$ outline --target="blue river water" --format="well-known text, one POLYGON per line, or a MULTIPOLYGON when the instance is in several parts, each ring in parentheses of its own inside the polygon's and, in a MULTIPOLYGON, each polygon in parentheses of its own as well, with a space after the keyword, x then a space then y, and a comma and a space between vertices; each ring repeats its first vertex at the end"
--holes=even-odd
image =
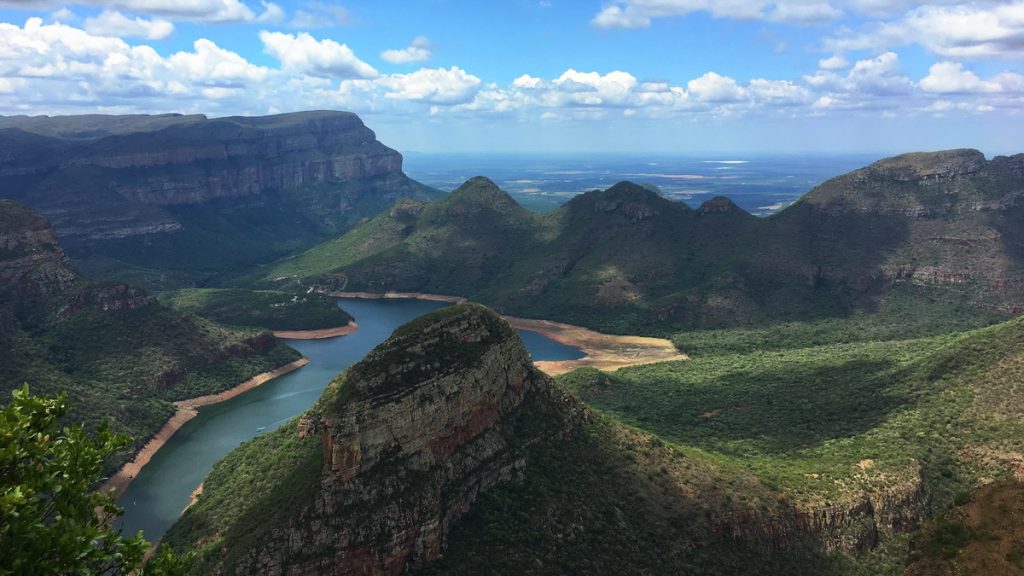
MULTIPOLYGON (((141 529, 150 542, 159 539, 187 506, 192 492, 203 480, 215 463, 243 442, 282 425, 311 406, 319 397, 328 383, 388 337, 394 329, 419 316, 446 305, 445 303, 414 300, 376 300, 340 299, 339 304, 355 318, 359 326, 357 331, 347 336, 321 340, 289 340, 288 344, 310 359, 309 364, 227 401, 201 408, 197 416, 182 427, 152 458, 118 501, 125 511, 122 524, 125 533, 132 534, 141 529)), ((583 352, 533 332, 519 331, 534 360, 568 360, 583 357, 583 352)))

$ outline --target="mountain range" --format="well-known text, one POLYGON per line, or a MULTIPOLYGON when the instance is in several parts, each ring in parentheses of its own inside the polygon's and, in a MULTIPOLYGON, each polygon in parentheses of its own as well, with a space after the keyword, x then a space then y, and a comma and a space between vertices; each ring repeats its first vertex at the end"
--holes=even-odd
POLYGON ((915 297, 1009 316, 1024 311, 1024 202, 1024 155, 987 159, 975 149, 899 155, 823 183, 786 209, 768 218, 753 217, 726 198, 714 198, 694 209, 660 196, 656 191, 628 182, 578 195, 559 209, 545 215, 528 212, 486 178, 473 178, 441 200, 430 203, 406 201, 353 230, 244 278, 270 287, 314 287, 321 290, 429 292, 465 296, 508 313, 566 321, 617 332, 661 332, 841 316, 878 309, 893 292, 913 292, 915 297))
POLYGON ((0 117, 0 184, 0 255, 0 394, 27 381, 37 394, 69 393, 72 420, 132 434, 139 449, 175 411, 174 401, 218 392, 299 357, 265 330, 336 328, 352 319, 326 295, 346 291, 444 293, 480 302, 446 307, 407 324, 332 382, 315 405, 292 421, 245 443, 216 466, 164 542, 195 553, 197 573, 228 574, 794 574, 937 576, 962 572, 1024 574, 1019 498, 1024 469, 1024 408, 1019 392, 1023 366, 1024 265, 1024 154, 990 159, 971 149, 900 155, 826 181, 779 213, 759 219, 719 196, 693 209, 632 181, 580 194, 549 214, 531 213, 485 177, 475 177, 445 196, 404 176, 400 154, 382 145, 353 113, 309 112, 252 118, 168 116, 0 117), (553 379, 536 368, 519 337, 499 313, 575 323, 609 332, 668 336, 690 358, 605 372, 582 368, 553 379))

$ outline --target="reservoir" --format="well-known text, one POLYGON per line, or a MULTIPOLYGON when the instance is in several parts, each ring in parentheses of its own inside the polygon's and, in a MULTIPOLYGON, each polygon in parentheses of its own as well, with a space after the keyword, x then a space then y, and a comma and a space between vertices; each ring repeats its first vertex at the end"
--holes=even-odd
MULTIPOLYGON (((243 442, 281 426, 308 408, 317 400, 328 383, 382 342, 398 327, 447 303, 407 299, 339 299, 339 304, 355 318, 360 328, 350 335, 322 340, 289 340, 288 344, 311 360, 307 365, 224 402, 200 408, 197 416, 188 422, 158 451, 125 491, 118 503, 124 510, 123 527, 126 534, 133 534, 140 529, 151 543, 160 538, 189 503, 191 493, 203 480, 215 463, 243 442)), ((580 350, 554 341, 538 333, 519 331, 534 360, 570 360, 584 357, 580 350)))

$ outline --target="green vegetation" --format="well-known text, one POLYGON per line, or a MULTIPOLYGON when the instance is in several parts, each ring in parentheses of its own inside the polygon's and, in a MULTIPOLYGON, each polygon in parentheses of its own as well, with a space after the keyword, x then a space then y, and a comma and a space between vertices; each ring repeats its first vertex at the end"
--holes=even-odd
POLYGON ((79 426, 59 426, 68 408, 64 397, 50 398, 31 396, 27 385, 13 392, 12 400, 0 410, 0 573, 7 575, 64 575, 127 574, 138 570, 143 576, 169 576, 186 573, 189 557, 177 557, 165 547, 153 562, 143 565, 143 556, 149 546, 140 533, 126 538, 110 522, 122 513, 110 492, 91 491, 100 480, 103 464, 112 453, 130 443, 129 438, 112 434, 102 424, 92 436, 79 426))
POLYGON ((8 165, 15 167, 0 178, 0 196, 24 202, 52 216, 69 255, 80 270, 94 277, 162 290, 207 284, 228 275, 239 275, 257 265, 292 255, 370 218, 404 198, 430 200, 441 193, 407 178, 401 171, 400 155, 381 144, 356 115, 344 112, 316 111, 260 117, 205 118, 200 116, 102 116, 0 119, 0 143, 8 165), (210 157, 210 145, 230 152, 224 157, 210 157))
MULTIPOLYGON (((819 574, 874 576, 900 574, 911 549, 911 536, 882 530, 874 548, 875 523, 891 513, 907 526, 943 514, 984 478, 1008 478, 1024 453, 1024 403, 1013 392, 1024 372, 1024 319, 958 333, 990 319, 946 307, 947 315, 925 317, 908 305, 896 327, 869 315, 765 330, 708 331, 676 335, 699 351, 691 360, 634 367, 608 374, 584 368, 563 376, 557 381, 596 410, 589 420, 569 436, 526 445, 526 476, 486 491, 449 537, 444 557, 423 569, 421 574, 557 574, 568 573, 819 574), (822 542, 860 542, 867 548, 855 556, 821 553, 822 542), (834 518, 809 531, 785 523, 806 513, 834 518), (873 514, 857 517, 867 497, 874 498, 873 514), (721 537, 735 529, 746 534, 740 539, 721 537)), ((291 430, 251 443, 216 467, 216 492, 174 529, 175 543, 210 542, 204 551, 233 550, 248 531, 262 532, 264 520, 279 522, 280 485, 307 486, 319 462, 319 442, 299 438, 291 430), (231 540, 208 536, 230 532, 231 540)), ((941 559, 976 540, 977 533, 938 526, 932 547, 941 559)), ((360 378, 358 367, 325 394, 319 405, 329 411, 356 392, 349 380, 360 378)), ((408 360, 389 358, 386 350, 369 355, 363 368, 371 371, 408 360)), ((395 332, 398 339, 415 335, 426 321, 417 321, 395 332)), ((432 316, 433 321, 457 313, 466 306, 445 309, 432 316)), ((523 412, 525 421, 542 413, 533 407, 523 412)))
MULTIPOLYGON (((706 538, 716 522, 739 511, 750 526, 787 517, 787 502, 802 510, 851 505, 863 494, 909 494, 909 500, 892 504, 905 515, 941 515, 984 477, 1008 477, 1024 446, 1024 408, 1012 392, 1024 373, 1024 321, 1019 320, 962 334, 944 334, 908 340, 872 341, 886 334, 944 332, 942 323, 921 322, 895 330, 884 329, 876 318, 850 320, 865 329, 851 337, 836 325, 801 332, 765 351, 750 350, 762 334, 717 332, 714 339, 685 334, 688 342, 702 342, 701 354, 688 361, 634 367, 609 374, 587 369, 560 376, 559 381, 600 411, 593 422, 569 441, 545 443, 532 450, 525 479, 490 490, 458 526, 442 559, 421 572, 425 574, 509 574, 616 573, 901 575, 909 548, 906 535, 883 535, 878 547, 857 556, 822 555, 812 542, 790 541, 784 550, 765 549, 748 542, 706 538), (919 478, 928 497, 913 497, 919 478), (800 346, 800 335, 812 335, 807 346, 800 346), (645 431, 622 428, 619 420, 645 431), (702 545, 686 547, 696 537, 702 545)), ((926 548, 942 558, 979 539, 979 532, 952 521, 939 521, 926 548)), ((838 537, 853 530, 853 525, 839 528, 838 537)))
POLYGON ((779 351, 837 344, 880 342, 911 339, 965 331, 996 323, 1003 319, 1001 315, 973 309, 963 303, 938 305, 926 301, 907 288, 891 291, 878 310, 868 313, 858 312, 842 318, 829 318, 799 322, 784 322, 755 327, 687 331, 674 334, 670 337, 678 349, 694 356, 752 353, 762 351, 779 351))
POLYGON ((823 319, 844 319, 902 306, 908 295, 927 306, 979 311, 979 315, 1007 318, 1024 294, 1011 279, 1024 271, 1024 235, 1019 232, 1024 205, 1016 201, 1021 184, 1020 157, 986 160, 975 150, 892 158, 822 184, 792 206, 768 218, 756 218, 722 198, 711 199, 695 211, 629 182, 574 197, 552 213, 529 213, 487 179, 475 178, 437 203, 395 209, 346 234, 244 278, 267 287, 314 285, 346 290, 427 292, 461 295, 516 315, 563 321, 618 333, 669 334, 682 330, 769 326, 781 322, 808 324, 805 339, 829 328, 808 325, 823 319))
POLYGON ((228 565, 233 554, 245 554, 259 538, 296 513, 308 503, 319 484, 323 462, 322 442, 318 434, 301 439, 295 432, 295 423, 291 422, 274 431, 244 443, 218 463, 204 482, 203 495, 165 535, 164 540, 178 547, 183 543, 203 542, 202 546, 196 550, 199 573, 206 573, 219 558, 210 556, 210 550, 219 550, 227 541, 228 565))
POLYGON ((1024 533, 1024 487, 1016 479, 986 485, 971 493, 967 493, 957 507, 945 513, 926 525, 913 543, 906 576, 954 576, 958 574, 997 574, 1009 576, 1024 574, 1024 548, 1021 538, 1024 533))
POLYGON ((296 294, 278 291, 261 291, 237 289, 190 288, 161 294, 157 300, 173 309, 194 314, 219 323, 240 326, 258 327, 271 330, 311 330, 343 326, 353 318, 340 308, 334 299, 319 293, 296 294))
POLYGON ((117 312, 88 311, 66 320, 48 323, 30 331, 19 330, 0 336, 0 342, 10 353, 7 361, 0 364, 0 393, 9 393, 13 387, 25 382, 35 382, 38 392, 51 395, 66 392, 71 400, 70 421, 86 423, 91 427, 107 421, 113 431, 134 437, 133 449, 121 452, 107 464, 112 467, 121 463, 152 436, 175 411, 170 402, 226 390, 257 374, 270 370, 300 357, 297 351, 277 343, 268 335, 255 330, 230 329, 193 316, 174 312, 154 302, 137 309, 117 312))
POLYGON ((753 479, 716 465, 654 438, 623 427, 607 417, 599 416, 567 440, 545 442, 530 449, 525 479, 500 485, 484 494, 451 535, 444 557, 417 573, 425 575, 615 574, 802 575, 838 574, 839 569, 850 561, 841 556, 830 557, 817 552, 796 537, 787 551, 771 551, 771 546, 714 537, 716 515, 742 514, 765 515, 779 506, 775 496, 753 479))
POLYGON ((72 404, 67 419, 94 429, 105 421, 114 432, 134 437, 132 449, 121 452, 107 462, 108 469, 117 466, 148 440, 174 412, 171 401, 224 391, 258 374, 299 358, 299 353, 278 343, 269 333, 260 330, 230 328, 164 307, 135 287, 82 280, 69 266, 44 218, 13 202, 0 202, 0 221, 12 226, 4 230, 9 250, 0 256, 0 346, 6 353, 0 365, 0 393, 7 394, 30 381, 40 393, 51 395, 67 393, 72 404))

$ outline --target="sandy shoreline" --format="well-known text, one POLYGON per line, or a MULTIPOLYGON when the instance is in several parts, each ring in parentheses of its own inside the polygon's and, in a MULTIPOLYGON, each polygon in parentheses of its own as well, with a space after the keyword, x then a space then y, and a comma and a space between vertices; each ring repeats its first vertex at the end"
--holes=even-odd
MULTIPOLYGON (((688 356, 678 351, 669 340, 649 337, 609 335, 581 327, 552 321, 503 316, 514 328, 537 332, 557 342, 580 349, 586 356, 576 360, 536 362, 537 367, 551 375, 559 375, 581 367, 590 367, 610 371, 625 367, 674 360, 687 360, 688 356)), ((102 489, 114 489, 117 496, 121 495, 133 479, 175 432, 196 415, 199 407, 222 402, 254 388, 272 379, 295 370, 309 362, 309 358, 302 358, 278 368, 258 375, 224 392, 175 402, 177 411, 135 456, 133 460, 125 465, 102 485, 102 489)), ((465 298, 454 296, 407 292, 370 293, 366 292, 329 292, 329 296, 345 298, 384 299, 414 299, 458 303, 467 302, 465 298)), ((280 338, 307 339, 329 338, 351 333, 357 329, 357 324, 353 321, 346 326, 328 329, 307 331, 281 331, 273 333, 280 338)))
POLYGON ((354 332, 358 329, 358 324, 354 321, 349 321, 349 323, 343 326, 331 328, 311 330, 279 331, 274 331, 273 334, 276 338, 306 340, 331 338, 350 334, 354 332))
POLYGON ((607 371, 613 371, 620 368, 667 361, 688 360, 688 356, 677 349, 670 340, 650 337, 609 335, 582 327, 550 321, 503 316, 514 328, 537 332, 557 342, 580 349, 586 355, 578 360, 542 361, 535 362, 538 368, 550 375, 559 375, 581 367, 591 367, 607 371))
POLYGON ((415 292, 389 292, 382 293, 362 292, 326 292, 328 296, 343 298, 380 299, 414 299, 432 301, 448 302, 459 304, 467 302, 466 298, 456 296, 432 294, 415 292))
MULTIPOLYGON (((503 316, 514 328, 537 332, 557 342, 580 349, 586 356, 576 360, 535 362, 538 368, 551 375, 559 375, 581 367, 591 367, 612 372, 620 368, 666 361, 689 360, 688 356, 680 352, 670 340, 650 337, 609 335, 581 327, 552 321, 503 316)), ((326 295, 343 298, 394 299, 406 298, 457 303, 463 303, 468 300, 462 297, 413 292, 388 292, 382 293, 360 292, 330 292, 326 295)))
POLYGON ((301 358, 277 368, 257 375, 228 390, 218 393, 175 402, 176 412, 136 455, 101 486, 101 490, 113 490, 117 498, 127 489, 131 482, 164 444, 186 423, 197 415, 197 408, 225 401, 277 377, 293 371, 309 363, 309 358, 301 358))

